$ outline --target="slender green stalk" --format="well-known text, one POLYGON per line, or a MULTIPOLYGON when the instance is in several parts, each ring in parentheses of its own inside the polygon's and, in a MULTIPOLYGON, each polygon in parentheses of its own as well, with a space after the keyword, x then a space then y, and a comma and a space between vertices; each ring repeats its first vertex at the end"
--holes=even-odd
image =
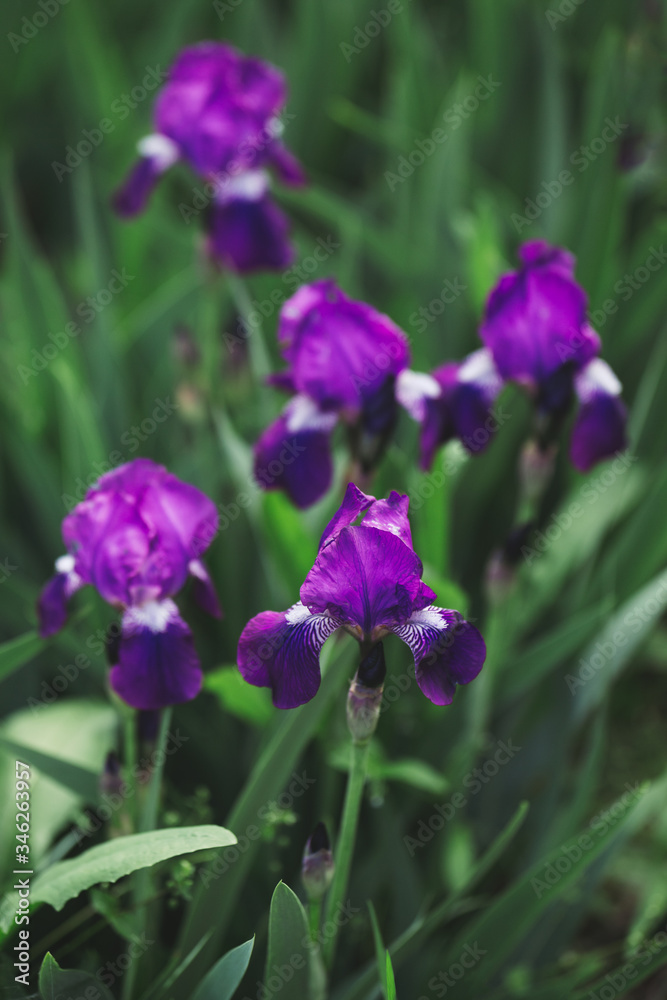
POLYGON ((347 891, 363 792, 366 780, 369 742, 361 744, 353 743, 351 764, 346 791, 340 835, 335 848, 335 872, 331 888, 328 895, 325 913, 325 926, 330 925, 334 928, 324 943, 323 950, 325 966, 331 970, 335 955, 338 927, 333 917, 344 901, 347 891))
POLYGON ((257 316, 257 310, 253 310, 252 302, 244 281, 236 274, 228 272, 226 276, 234 304, 243 321, 247 339, 251 366, 256 382, 261 385, 270 371, 270 362, 264 338, 261 322, 257 316))
POLYGON ((311 938, 315 943, 318 938, 320 928, 322 904, 322 899, 318 900, 310 900, 308 912, 309 922, 309 930, 311 938))
MULTIPOLYGON (((139 832, 148 832, 156 828, 157 823, 163 773, 166 756, 166 747, 173 709, 169 707, 162 711, 159 730, 154 752, 154 764, 145 799, 139 815, 138 826, 139 832)), ((150 937, 150 926, 154 916, 151 912, 151 908, 146 905, 153 892, 153 876, 150 868, 143 868, 136 873, 133 900, 136 911, 136 929, 139 936, 143 931, 150 937)), ((123 1000, 131 1000, 140 958, 134 958, 128 968, 124 978, 122 996, 123 1000)))
POLYGON ((136 791, 136 779, 134 769, 137 757, 136 722, 136 713, 134 709, 128 709, 125 714, 124 725, 124 764, 125 778, 128 788, 125 800, 125 806, 130 822, 130 828, 133 833, 136 829, 137 812, 136 791))

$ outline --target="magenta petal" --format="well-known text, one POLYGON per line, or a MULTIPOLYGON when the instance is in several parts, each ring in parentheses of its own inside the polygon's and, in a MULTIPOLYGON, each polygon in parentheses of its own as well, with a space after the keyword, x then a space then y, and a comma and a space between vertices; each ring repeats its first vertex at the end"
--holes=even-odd
POLYGON ((193 596, 202 609, 213 617, 222 618, 222 612, 214 585, 206 567, 201 560, 193 560, 188 564, 188 569, 193 579, 193 596))
POLYGON ((272 688, 273 704, 281 709, 294 708, 309 701, 316 695, 321 682, 319 655, 324 642, 342 624, 327 614, 313 614, 301 604, 296 604, 285 613, 267 611, 256 616, 245 626, 239 641, 237 659, 239 670, 247 682, 256 686, 272 688))
POLYGON ((415 612, 405 624, 392 629, 410 648, 414 657, 417 683, 428 699, 437 705, 446 705, 452 702, 457 684, 466 684, 472 681, 481 671, 486 655, 485 643, 477 629, 462 618, 458 612, 431 606, 415 612))
POLYGON ((191 631, 181 618, 175 604, 170 599, 129 609, 123 616, 118 664, 111 669, 110 680, 113 690, 127 703, 137 709, 154 710, 191 700, 198 694, 202 684, 202 674, 191 631))
POLYGON ((375 500, 368 510, 362 522, 365 527, 376 527, 389 532, 397 536, 408 546, 412 549, 412 542, 410 526, 408 518, 409 497, 392 491, 387 499, 375 500))
POLYGON ((214 205, 210 235, 210 251, 228 269, 243 273, 266 269, 277 270, 285 269, 292 262, 294 254, 289 238, 289 224, 287 218, 267 194, 257 199, 231 197, 214 205))
POLYGON ((285 147, 282 143, 276 141, 271 145, 270 152, 271 163, 274 167, 280 181, 284 184, 291 186, 301 186, 305 184, 307 179, 301 166, 295 156, 289 151, 285 147))

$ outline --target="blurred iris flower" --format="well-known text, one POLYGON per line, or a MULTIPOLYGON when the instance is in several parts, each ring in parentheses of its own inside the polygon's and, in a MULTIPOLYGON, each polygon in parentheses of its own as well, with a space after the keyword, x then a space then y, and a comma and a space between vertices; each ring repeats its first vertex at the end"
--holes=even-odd
POLYGON ((414 656, 417 683, 428 699, 439 705, 451 704, 457 684, 468 684, 482 669, 487 651, 479 631, 456 611, 443 609, 431 604, 437 595, 421 581, 422 564, 413 549, 408 516, 408 497, 392 492, 388 499, 376 500, 349 483, 343 503, 324 531, 316 560, 300 590, 300 601, 283 613, 267 611, 256 616, 245 626, 238 645, 238 666, 245 680, 256 686, 271 687, 275 707, 294 708, 314 698, 320 685, 319 653, 327 638, 341 628, 357 638, 364 654, 391 632, 408 644, 414 656))
POLYGON ((547 446, 577 397, 579 406, 571 436, 570 459, 579 471, 585 472, 598 462, 626 448, 626 409, 620 397, 621 384, 609 366, 599 358, 600 339, 586 319, 587 296, 574 277, 575 259, 569 252, 541 241, 523 244, 519 252, 521 267, 501 278, 490 294, 480 334, 500 376, 525 386, 535 401, 539 434, 547 446))
POLYGON ((207 245, 212 256, 228 268, 239 272, 285 268, 294 257, 288 238, 288 220, 270 197, 269 167, 288 185, 305 183, 301 167, 279 139, 284 127, 281 118, 286 100, 285 77, 274 67, 258 59, 247 57, 229 45, 206 42, 182 50, 169 72, 168 79, 157 99, 154 111, 154 132, 139 141, 140 158, 113 199, 117 213, 128 218, 142 211, 161 174, 181 159, 206 181, 212 193, 207 245))
POLYGON ((93 585, 106 601, 122 612, 122 629, 110 680, 114 691, 134 708, 151 710, 193 699, 201 689, 202 675, 191 632, 172 599, 190 575, 194 578, 196 599, 207 612, 219 618, 221 612, 211 580, 200 557, 217 533, 218 515, 214 503, 201 492, 149 460, 139 458, 102 476, 64 520, 62 530, 67 553, 56 561, 56 575, 46 584, 38 601, 38 614, 42 638, 56 633, 65 625, 68 599, 84 585, 93 585))

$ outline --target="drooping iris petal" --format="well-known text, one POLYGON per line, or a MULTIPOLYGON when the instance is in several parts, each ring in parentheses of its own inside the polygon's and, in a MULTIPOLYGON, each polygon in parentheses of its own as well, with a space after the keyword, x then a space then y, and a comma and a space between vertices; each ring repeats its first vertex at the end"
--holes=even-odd
POLYGON ((210 252, 226 267, 241 274, 263 269, 284 269, 293 261, 294 252, 289 240, 289 220, 265 191, 256 197, 237 196, 225 198, 214 203, 209 234, 210 252))
POLYGON ((322 409, 356 412, 377 392, 389 376, 395 376, 407 366, 409 359, 409 348, 406 336, 390 319, 365 303, 349 299, 331 279, 322 279, 302 288, 285 303, 281 312, 278 335, 285 359, 290 363, 295 385, 299 391, 316 400, 322 409))
POLYGON ((56 574, 46 583, 41 592, 38 600, 37 609, 40 637, 47 638, 59 631, 65 623, 67 616, 67 604, 70 597, 85 583, 74 569, 75 561, 72 556, 68 555, 59 558, 56 562, 56 574))
POLYGON ((214 585, 206 567, 200 559, 194 559, 188 565, 188 570, 193 579, 193 596, 202 609, 212 616, 218 618, 222 617, 222 612, 214 585))
POLYGON ((492 353, 498 371, 504 379, 512 379, 532 385, 538 385, 566 362, 579 369, 599 351, 599 340, 586 321, 587 295, 573 278, 573 257, 559 248, 552 248, 542 242, 526 244, 521 250, 522 264, 520 270, 503 276, 490 294, 480 334, 482 340, 492 353))
POLYGON ((120 216, 127 218, 134 216, 143 211, 154 188, 161 175, 179 159, 179 147, 164 135, 155 134, 144 137, 138 144, 140 158, 131 169, 127 178, 113 196, 113 207, 120 216))
POLYGON ((333 464, 331 455, 330 436, 337 419, 336 414, 322 414, 313 402, 304 396, 296 396, 287 405, 281 416, 264 431, 254 447, 254 476, 264 490, 283 489, 298 508, 305 508, 316 502, 329 489, 333 476, 333 464))
POLYGON ((154 710, 191 700, 198 694, 202 683, 202 674, 191 631, 180 616, 176 606, 170 599, 128 609, 123 616, 118 664, 111 669, 110 680, 113 690, 131 706, 144 710, 154 710))
POLYGON ((485 643, 477 629, 464 619, 458 612, 430 606, 416 612, 405 622, 391 629, 410 647, 414 657, 417 683, 428 699, 438 705, 451 704, 457 684, 467 684, 478 675, 483 665, 486 654, 485 643))
POLYGON ((409 617, 415 599, 420 592, 422 564, 411 548, 396 535, 388 531, 362 524, 357 526, 342 528, 334 539, 322 548, 300 591, 301 601, 315 612, 327 611, 347 624, 358 627, 368 636, 376 629, 388 627, 409 617))
POLYGON ((627 448, 626 420, 627 416, 626 409, 620 397, 621 385, 611 368, 601 359, 595 359, 582 369, 575 378, 575 388, 580 404, 571 435, 570 457, 573 464, 580 472, 587 472, 598 462, 627 448))
POLYGON ((313 614, 299 602, 284 613, 267 611, 256 616, 245 627, 239 641, 237 662, 242 675, 251 685, 271 687, 274 706, 281 708, 294 708, 312 699, 318 691, 321 680, 319 661, 320 651, 326 640, 342 623, 328 614, 313 614))

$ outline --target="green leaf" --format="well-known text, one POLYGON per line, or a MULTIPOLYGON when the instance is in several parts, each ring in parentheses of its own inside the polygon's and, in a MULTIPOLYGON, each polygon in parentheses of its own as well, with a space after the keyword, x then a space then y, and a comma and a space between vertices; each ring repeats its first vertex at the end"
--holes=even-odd
POLYGON ((316 1000, 323 995, 323 972, 314 944, 310 941, 307 916, 301 903, 291 889, 282 881, 277 885, 272 898, 269 917, 268 946, 265 980, 267 985, 276 979, 281 982, 280 995, 282 1000, 316 1000))
POLYGON ((386 1000, 396 1000, 396 989, 393 968, 389 951, 385 948, 374 907, 371 901, 367 901, 372 927, 375 946, 378 972, 383 994, 386 1000))
POLYGON ((386 992, 387 1000, 397 1000, 395 980, 391 957, 388 950, 385 954, 386 970, 385 974, 386 978, 386 992))
POLYGON ((51 954, 47 951, 39 973, 39 989, 42 1000, 59 1000, 63 997, 74 997, 88 995, 88 988, 92 987, 96 992, 89 994, 103 1000, 113 1000, 112 995, 95 975, 82 971, 61 969, 51 954))
MULTIPOLYGON (((59 911, 69 901, 91 886, 100 883, 112 883, 130 873, 176 856, 236 844, 236 837, 228 830, 217 825, 166 829, 124 837, 93 847, 75 858, 57 863, 35 878, 32 884, 31 904, 46 902, 59 911)), ((6 932, 13 918, 13 896, 6 897, 0 910, 0 925, 6 932)))
MULTIPOLYGON (((377 741, 369 747, 367 773, 370 780, 398 781, 430 794, 443 795, 450 786, 449 780, 440 772, 424 761, 414 758, 405 758, 395 761, 386 760, 381 746, 377 741)), ((328 757, 329 765, 341 771, 349 771, 351 761, 349 741, 345 741, 332 749, 328 757)))
POLYGON ((205 675, 204 688, 216 696, 225 710, 247 722, 263 728, 275 715, 269 690, 253 686, 244 681, 236 666, 225 666, 205 675))
POLYGON ((74 792, 88 804, 97 802, 99 795, 99 774, 62 759, 40 751, 0 735, 0 745, 15 756, 41 772, 48 777, 74 792))
POLYGON ((601 702, 618 674, 630 661, 634 653, 658 622, 667 605, 667 572, 663 572, 621 606, 609 620, 584 653, 584 665, 574 672, 568 684, 575 698, 575 718, 580 721, 601 702), (588 670, 587 676, 582 678, 584 667, 588 670))
POLYGON ((0 681, 6 678, 37 655, 45 647, 46 643, 34 630, 0 645, 0 681))
POLYGON ((227 952, 211 969, 192 996, 192 1000, 230 1000, 244 976, 249 964, 254 944, 254 937, 248 941, 227 952))

